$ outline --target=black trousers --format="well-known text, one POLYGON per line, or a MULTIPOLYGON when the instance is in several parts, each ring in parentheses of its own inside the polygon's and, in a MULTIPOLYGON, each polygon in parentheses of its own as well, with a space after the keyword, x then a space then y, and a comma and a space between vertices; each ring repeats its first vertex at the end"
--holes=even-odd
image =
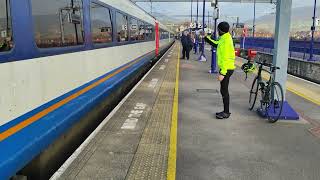
POLYGON ((229 88, 229 84, 230 78, 232 75, 234 71, 235 70, 228 70, 226 75, 222 81, 220 83, 221 86, 220 91, 222 96, 224 107, 224 112, 226 113, 230 113, 230 108, 229 110, 230 103, 229 88))
POLYGON ((185 59, 185 56, 188 60, 190 56, 190 51, 187 47, 183 46, 183 48, 182 52, 183 56, 182 59, 185 59))

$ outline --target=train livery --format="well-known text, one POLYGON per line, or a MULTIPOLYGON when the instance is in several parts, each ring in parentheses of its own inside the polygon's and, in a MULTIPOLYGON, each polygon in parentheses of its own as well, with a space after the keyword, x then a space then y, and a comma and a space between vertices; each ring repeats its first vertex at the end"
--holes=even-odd
POLYGON ((49 146, 55 146, 53 154, 70 154, 77 147, 90 131, 92 131, 103 118, 102 114, 110 110, 117 101, 115 97, 122 98, 126 89, 130 88, 160 54, 172 45, 174 33, 150 15, 128 0, 0 0, 0 116, 0 179, 8 179, 17 174, 28 175, 34 179, 45 179, 55 172, 39 172, 43 163, 51 161, 44 171, 54 171, 66 158, 62 157, 43 155, 49 146))

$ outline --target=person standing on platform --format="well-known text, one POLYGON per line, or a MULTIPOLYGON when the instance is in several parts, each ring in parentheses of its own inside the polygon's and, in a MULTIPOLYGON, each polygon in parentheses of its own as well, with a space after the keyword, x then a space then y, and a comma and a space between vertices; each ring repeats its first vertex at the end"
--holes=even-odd
POLYGON ((231 114, 229 108, 230 104, 229 87, 229 81, 234 71, 235 67, 235 52, 233 42, 233 40, 230 33, 229 34, 230 25, 226 22, 222 22, 218 24, 219 38, 217 41, 211 38, 211 36, 207 36, 205 37, 205 41, 209 43, 211 45, 217 48, 217 58, 219 69, 219 74, 217 78, 220 82, 220 86, 221 86, 220 90, 222 97, 224 106, 224 110, 222 112, 216 113, 216 118, 219 119, 225 119, 229 118, 231 114))
POLYGON ((201 52, 203 52, 203 49, 204 47, 202 43, 204 42, 202 42, 204 34, 202 30, 201 29, 199 36, 198 45, 199 43, 199 52, 203 53, 201 52))
POLYGON ((189 60, 190 54, 190 52, 193 48, 193 41, 190 33, 189 35, 188 33, 187 38, 186 50, 186 54, 187 60, 189 60))
POLYGON ((191 33, 191 39, 193 43, 193 49, 195 45, 195 35, 192 31, 191 33))
POLYGON ((184 31, 182 36, 181 38, 181 42, 183 47, 182 54, 182 58, 180 59, 185 59, 186 57, 188 61, 189 59, 189 54, 192 48, 192 42, 191 37, 188 33, 187 31, 184 31))

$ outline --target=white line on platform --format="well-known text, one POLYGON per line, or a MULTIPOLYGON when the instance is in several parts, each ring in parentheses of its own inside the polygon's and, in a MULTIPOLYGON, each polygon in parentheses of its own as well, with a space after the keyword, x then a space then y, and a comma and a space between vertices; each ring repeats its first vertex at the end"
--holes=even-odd
POLYGON ((165 65, 161 65, 159 69, 160 70, 165 70, 166 66, 165 65))
POLYGON ((165 59, 165 62, 168 62, 169 60, 170 59, 165 59))
POLYGON ((138 124, 139 119, 144 112, 145 109, 147 105, 143 103, 136 103, 135 107, 130 111, 130 113, 122 126, 121 129, 132 130, 133 130, 136 128, 137 122, 138 124))
MULTIPOLYGON (((95 138, 98 133, 104 126, 114 115, 126 101, 137 88, 151 72, 157 65, 162 59, 169 51, 169 49, 158 61, 143 77, 134 87, 120 102, 109 114, 100 124, 87 138, 75 151, 65 162, 51 177, 50 180, 58 180, 61 176, 72 163, 88 145, 91 141, 91 140, 95 138)), ((176 46, 171 46, 171 49, 175 47, 176 46)))
POLYGON ((155 78, 153 78, 149 83, 148 87, 151 88, 153 88, 154 89, 158 83, 159 79, 155 78))

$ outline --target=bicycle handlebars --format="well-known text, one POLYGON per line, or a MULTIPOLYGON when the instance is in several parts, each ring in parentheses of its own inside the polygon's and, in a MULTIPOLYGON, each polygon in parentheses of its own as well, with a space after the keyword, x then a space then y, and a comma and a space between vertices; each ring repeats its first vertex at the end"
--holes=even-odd
POLYGON ((266 63, 266 61, 262 61, 264 62, 256 62, 257 64, 261 64, 260 65, 269 67, 273 69, 280 69, 280 67, 274 66, 274 65, 270 63, 266 63))

